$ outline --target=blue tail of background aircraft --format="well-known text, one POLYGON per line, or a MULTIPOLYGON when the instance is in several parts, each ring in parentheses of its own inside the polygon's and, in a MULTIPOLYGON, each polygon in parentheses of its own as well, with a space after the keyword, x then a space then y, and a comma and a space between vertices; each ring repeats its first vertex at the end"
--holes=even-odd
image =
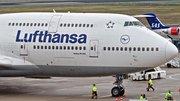
POLYGON ((152 30, 161 29, 166 29, 171 27, 167 26, 164 26, 156 16, 155 14, 151 13, 147 13, 142 15, 149 15, 152 17, 146 17, 147 20, 152 30))

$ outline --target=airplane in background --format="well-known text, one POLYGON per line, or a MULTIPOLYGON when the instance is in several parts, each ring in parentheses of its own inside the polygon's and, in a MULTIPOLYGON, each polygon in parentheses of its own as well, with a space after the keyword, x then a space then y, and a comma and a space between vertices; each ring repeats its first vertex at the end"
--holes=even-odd
POLYGON ((19 13, 1 14, 0 17, 0 36, 0 77, 42 77, 46 76, 53 77, 90 77, 109 76, 116 75, 116 79, 115 83, 117 86, 112 88, 111 93, 114 96, 122 96, 125 92, 124 86, 122 84, 122 80, 120 77, 125 74, 136 72, 156 67, 173 59, 178 53, 177 48, 169 41, 143 26, 140 21, 131 16, 119 14, 88 13, 32 13, 19 13))
POLYGON ((178 27, 171 27, 163 25, 161 22, 154 13, 145 13, 147 14, 140 15, 136 15, 133 17, 145 17, 147 20, 150 26, 151 30, 152 30, 158 34, 162 36, 167 38, 168 36, 166 35, 168 35, 174 39, 180 38, 180 32, 178 27))

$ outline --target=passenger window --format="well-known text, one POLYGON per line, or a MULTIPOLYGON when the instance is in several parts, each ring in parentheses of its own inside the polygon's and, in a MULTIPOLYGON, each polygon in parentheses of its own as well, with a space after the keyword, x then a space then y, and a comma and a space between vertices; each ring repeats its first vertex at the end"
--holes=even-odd
POLYGON ((108 47, 108 51, 110 51, 110 47, 108 47))
POLYGON ((23 45, 21 45, 21 49, 23 49, 23 45))
POLYGON ((36 26, 36 23, 34 23, 34 26, 36 26))
POLYGON ((106 51, 106 47, 103 47, 103 50, 106 51))
POLYGON ((71 27, 74 27, 74 24, 71 24, 71 27))
POLYGON ((12 23, 7 24, 10 26, 11 24, 12 23))
POLYGON ((26 26, 29 26, 29 24, 28 22, 26 26))
POLYGON ((158 47, 157 49, 156 47, 156 51, 159 51, 158 47))
POLYGON ((79 26, 77 25, 79 24, 75 24, 75 27, 79 26))
POLYGON ((47 49, 47 46, 45 46, 45 49, 47 49))
POLYGON ((62 46, 60 46, 60 50, 62 50, 62 46))
POLYGON ((40 23, 38 23, 38 26, 40 26, 40 23))
POLYGON ((51 49, 51 46, 49 46, 49 49, 51 49))
POLYGON ((123 47, 119 48, 122 50, 120 51, 123 51, 123 47))
POLYGON ((82 50, 82 47, 80 45, 79 50, 82 50))
POLYGON ((149 50, 148 46, 146 50, 149 51, 149 50))
POLYGON ((91 50, 93 50, 93 47, 91 47, 91 50))
POLYGON ((119 49, 119 47, 116 47, 116 51, 120 50, 119 49))
POLYGON ((127 47, 125 47, 125 51, 127 51, 127 47))
POLYGON ((14 23, 12 23, 12 26, 14 26, 14 23))
POLYGON ((58 46, 56 46, 56 50, 58 50, 58 46))
POLYGON ((25 26, 25 23, 23 23, 23 26, 25 26))
POLYGON ((22 26, 22 23, 20 23, 19 26, 22 26))
POLYGON ((39 49, 39 46, 37 46, 37 49, 39 49))
POLYGON ((129 24, 129 22, 127 20, 124 25, 124 26, 128 26, 129 24))
POLYGON ((71 50, 74 50, 74 46, 71 46, 71 50))
POLYGON ((93 24, 91 24, 91 29, 93 26, 93 24))
POLYGON ((36 46, 34 44, 34 49, 36 49, 36 46))
POLYGON ((49 25, 47 24, 46 22, 45 26, 49 25))
POLYGON ((85 45, 83 49, 86 50, 86 49, 85 45))
POLYGON ((83 24, 83 27, 85 27, 85 24, 83 24))
POLYGON ((79 24, 79 27, 81 27, 81 24, 79 24))
POLYGON ((60 26, 61 27, 64 25, 61 23, 60 26))
POLYGON ((132 49, 133 48, 129 47, 129 51, 132 51, 132 49))
POLYGON ((140 49, 142 48, 138 47, 138 51, 140 51, 140 49))
POLYGON ((66 50, 66 46, 64 46, 64 50, 66 50))
POLYGON ((53 51, 54 50, 54 46, 52 46, 53 51))
POLYGON ((18 26, 18 23, 16 23, 16 26, 18 26))
POLYGON ((41 25, 43 28, 44 24, 44 23, 42 23, 41 25))
POLYGON ((31 23, 30 26, 33 26, 33 23, 31 23))
POLYGON ((89 27, 89 24, 87 24, 87 27, 89 27))
POLYGON ((114 47, 112 47, 112 51, 114 51, 114 47))
POLYGON ((41 49, 43 49, 43 46, 41 46, 41 49))
POLYGON ((68 46, 67 49, 70 50, 70 46, 68 46))
POLYGON ((136 47, 135 48, 134 46, 133 51, 136 51, 136 47))
POLYGON ((133 26, 133 23, 131 22, 130 21, 129 26, 133 26))
POLYGON ((145 48, 143 46, 142 51, 145 51, 145 48))
POLYGON ((151 51, 154 51, 154 48, 152 46, 151 51))
POLYGON ((64 27, 66 27, 66 24, 64 24, 64 27))
POLYGON ((76 45, 75 49, 78 50, 78 47, 76 45))
POLYGON ((70 24, 68 24, 68 27, 70 27, 70 24))

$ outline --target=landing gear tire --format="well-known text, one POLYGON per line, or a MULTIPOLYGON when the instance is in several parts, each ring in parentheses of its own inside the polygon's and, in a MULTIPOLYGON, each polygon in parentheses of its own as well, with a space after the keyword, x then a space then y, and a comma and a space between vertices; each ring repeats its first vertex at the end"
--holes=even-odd
POLYGON ((124 87, 113 87, 111 91, 112 96, 115 97, 123 96, 125 92, 123 88, 124 87))
POLYGON ((113 84, 118 86, 112 88, 111 93, 113 97, 116 97, 123 96, 125 92, 125 89, 123 85, 122 86, 123 81, 123 77, 124 79, 123 75, 116 75, 116 80, 113 84))
POLYGON ((171 64, 169 63, 167 63, 167 68, 171 68, 171 64))

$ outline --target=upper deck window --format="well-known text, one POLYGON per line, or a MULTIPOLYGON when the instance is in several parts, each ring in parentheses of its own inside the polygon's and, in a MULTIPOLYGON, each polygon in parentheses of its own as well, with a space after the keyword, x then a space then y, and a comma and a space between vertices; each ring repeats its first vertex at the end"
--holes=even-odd
POLYGON ((124 24, 124 26, 144 26, 141 22, 137 21, 126 21, 124 24))

